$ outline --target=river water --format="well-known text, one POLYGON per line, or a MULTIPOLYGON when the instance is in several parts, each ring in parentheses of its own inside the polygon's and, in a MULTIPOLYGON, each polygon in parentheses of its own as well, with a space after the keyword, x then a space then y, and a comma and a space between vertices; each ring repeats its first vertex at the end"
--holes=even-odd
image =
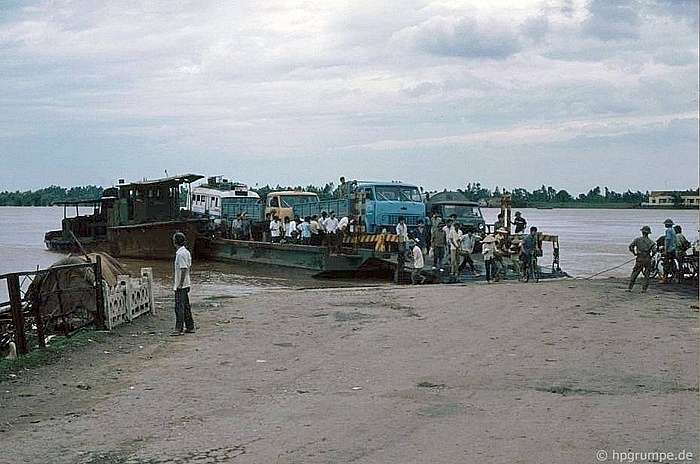
MULTIPOLYGON (((667 210, 645 209, 614 210, 600 209, 520 209, 530 226, 535 224, 542 233, 559 235, 561 269, 573 277, 584 278, 600 273, 599 278, 628 276, 632 267, 631 262, 613 270, 633 257, 626 247, 639 233, 640 226, 649 225, 652 229, 651 237, 655 239, 664 233, 663 220, 669 217, 682 226, 684 233, 692 244, 698 237, 699 210, 667 210)), ((43 242, 44 232, 59 229, 63 215, 63 207, 0 207, 0 274, 45 269, 64 255, 47 250, 43 242)), ((348 281, 325 281, 279 270, 228 264, 198 262, 193 268, 193 276, 200 282, 207 282, 209 291, 220 292, 224 289, 226 295, 239 295, 276 287, 303 286, 320 286, 332 284, 353 284, 348 281)), ((157 285, 168 286, 172 277, 172 263, 160 261, 123 260, 131 270, 137 272, 142 267, 153 267, 157 285)), ((488 224, 495 222, 499 209, 485 207, 482 211, 488 224)), ((544 243, 544 257, 539 261, 543 265, 551 264, 551 245, 544 243)), ((3 279, 0 283, 0 301, 6 301, 6 285, 3 279)))

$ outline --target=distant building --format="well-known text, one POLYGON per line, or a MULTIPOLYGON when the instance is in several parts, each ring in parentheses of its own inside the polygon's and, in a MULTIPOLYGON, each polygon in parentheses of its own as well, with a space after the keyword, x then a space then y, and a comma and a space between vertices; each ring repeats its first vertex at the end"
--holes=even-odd
POLYGON ((651 207, 692 207, 696 208, 700 207, 700 189, 694 190, 682 191, 651 191, 647 202, 642 203, 642 206, 651 207))

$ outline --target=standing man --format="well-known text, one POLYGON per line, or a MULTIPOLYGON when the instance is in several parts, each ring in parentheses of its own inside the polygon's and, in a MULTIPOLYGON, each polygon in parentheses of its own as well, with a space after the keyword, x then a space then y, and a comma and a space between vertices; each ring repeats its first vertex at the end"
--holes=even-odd
POLYGON ((281 225, 279 221, 279 217, 276 215, 274 215, 271 220, 269 226, 269 230, 272 243, 280 243, 281 237, 281 225))
POLYGON ((447 241, 449 245, 451 272, 454 277, 459 278, 459 272, 461 240, 461 232, 459 223, 455 223, 453 222, 449 230, 447 237, 447 241))
POLYGON ((396 235, 398 236, 399 252, 405 250, 406 244, 408 240, 408 230, 407 225, 405 221, 405 216, 398 216, 398 223, 395 228, 396 230, 396 235))
POLYGON ((482 252, 484 259, 486 278, 489 283, 493 280, 498 281, 498 271, 495 267, 495 261, 494 257, 496 240, 494 236, 489 234, 484 239, 482 242, 482 252))
POLYGON ((514 233, 516 234, 520 233, 524 233, 526 228, 527 222, 520 211, 515 212, 515 219, 514 217, 513 224, 515 225, 515 229, 514 233))
POLYGON ((191 286, 190 272, 192 260, 191 255, 185 246, 186 238, 182 232, 176 232, 173 236, 173 243, 176 250, 175 256, 174 281, 175 303, 175 312, 176 320, 175 331, 170 335, 182 335, 185 333, 195 333, 195 327, 189 299, 190 284, 191 286))
POLYGON ((467 266, 475 278, 481 275, 475 270, 475 265, 471 256, 474 250, 477 240, 476 236, 474 236, 474 231, 471 226, 467 226, 467 232, 461 236, 461 252, 464 259, 459 267, 460 274, 467 266))
POLYGON ((442 269, 442 263, 445 255, 446 239, 446 235, 443 229, 444 224, 442 220, 438 217, 432 230, 431 237, 431 247, 433 250, 433 269, 442 269))
POLYGON ((331 252, 336 252, 337 246, 337 231, 339 224, 339 220, 338 220, 334 211, 331 211, 329 217, 325 220, 324 225, 326 232, 327 244, 331 252))
POLYGON ((428 253, 429 237, 429 232, 425 225, 424 220, 420 219, 417 223, 417 226, 413 233, 413 235, 416 241, 421 248, 421 250, 424 255, 428 253))
POLYGON ((538 248, 538 241, 537 227, 530 227, 530 233, 524 237, 520 243, 520 248, 521 252, 520 256, 521 264, 521 275, 524 275, 527 266, 529 266, 531 261, 533 257, 536 253, 538 248))
POLYGON ((674 272, 674 263, 676 256, 676 245, 677 239, 675 231, 673 228, 674 223, 672 219, 669 218, 664 221, 665 228, 664 245, 664 250, 665 256, 663 268, 664 268, 664 274, 662 277, 662 282, 667 283, 667 277, 674 272))
POLYGON ((639 273, 643 271, 644 278, 643 283, 642 292, 646 292, 649 284, 649 280, 651 269, 651 258, 656 248, 655 242, 648 237, 651 232, 650 226, 643 226, 641 229, 642 236, 635 238, 629 246, 629 250, 636 256, 635 264, 632 271, 627 291, 631 292, 634 284, 639 273))
POLYGON ((424 283, 425 279, 421 274, 424 266, 424 258, 420 247, 413 239, 409 239, 408 244, 412 254, 413 268, 411 278, 412 285, 424 283))

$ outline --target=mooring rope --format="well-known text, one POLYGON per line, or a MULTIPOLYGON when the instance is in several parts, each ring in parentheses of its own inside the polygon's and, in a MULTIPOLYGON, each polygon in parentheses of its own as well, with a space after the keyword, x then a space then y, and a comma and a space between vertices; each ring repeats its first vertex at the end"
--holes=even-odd
POLYGON ((635 257, 619 265, 602 271, 587 277, 582 278, 583 280, 587 280, 597 276, 604 273, 617 269, 631 262, 636 260, 636 257, 635 257))

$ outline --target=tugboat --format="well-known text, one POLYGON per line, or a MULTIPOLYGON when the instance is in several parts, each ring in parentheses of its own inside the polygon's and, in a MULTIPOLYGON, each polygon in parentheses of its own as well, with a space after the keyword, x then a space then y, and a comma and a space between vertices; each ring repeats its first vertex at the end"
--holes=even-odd
POLYGON ((121 179, 118 186, 105 189, 102 196, 97 199, 57 203, 64 208, 64 217, 61 230, 48 231, 45 235, 44 241, 49 250, 63 252, 106 252, 115 257, 127 257, 147 259, 171 259, 173 252, 171 240, 173 232, 180 231, 185 233, 189 241, 188 246, 193 248, 196 237, 205 231, 207 219, 194 217, 189 211, 180 208, 180 185, 189 184, 205 177, 197 174, 186 174, 153 180, 146 180, 125 184, 121 179), (92 214, 81 214, 80 209, 92 207, 92 214), (69 217, 69 210, 75 206, 75 215, 69 217))

